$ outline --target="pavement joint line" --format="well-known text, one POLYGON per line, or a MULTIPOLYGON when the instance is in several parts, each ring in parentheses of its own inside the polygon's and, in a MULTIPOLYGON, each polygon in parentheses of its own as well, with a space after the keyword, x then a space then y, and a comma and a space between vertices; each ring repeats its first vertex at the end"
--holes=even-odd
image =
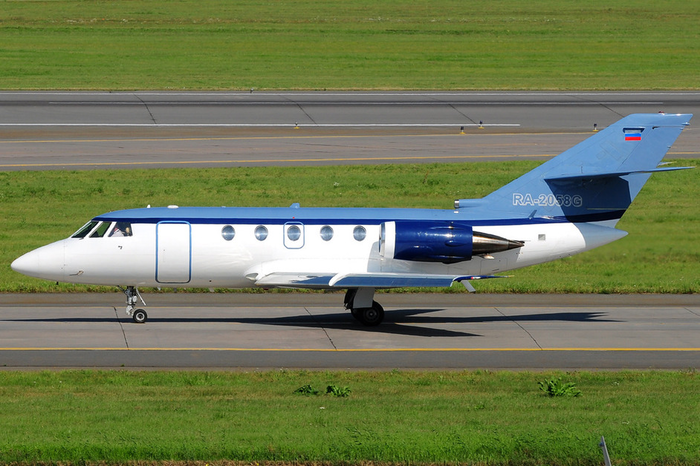
POLYGON ((118 312, 116 307, 113 307, 114 313, 115 311, 115 316, 120 327, 123 336, 126 349, 129 349, 128 338, 127 340, 126 332, 123 325, 122 321, 119 318, 118 312))
POLYGON ((337 350, 338 349, 330 336, 327 331, 323 324, 323 322, 319 322, 313 314, 309 311, 308 307, 304 307, 304 309, 316 324, 318 324, 333 348, 333 350, 337 350))
POLYGON ((516 324, 520 329, 524 331, 537 346, 541 351, 543 349, 541 345, 537 342, 536 338, 516 320, 514 318, 507 315, 501 311, 498 307, 494 307, 495 310, 504 317, 510 319, 510 321, 516 324))

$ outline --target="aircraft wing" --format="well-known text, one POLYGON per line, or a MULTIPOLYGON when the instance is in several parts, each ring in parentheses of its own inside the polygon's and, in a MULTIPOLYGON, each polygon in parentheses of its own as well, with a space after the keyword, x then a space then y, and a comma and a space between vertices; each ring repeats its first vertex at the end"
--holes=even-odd
POLYGON ((475 291, 468 281, 473 280, 492 278, 506 278, 502 276, 487 275, 481 276, 438 275, 434 274, 364 273, 315 274, 287 272, 275 272, 259 277, 254 277, 255 285, 264 286, 310 288, 388 288, 411 287, 450 287, 455 281, 460 282, 471 292, 475 291))
POLYGON ((350 273, 346 274, 336 274, 329 284, 334 287, 347 288, 371 287, 378 288, 415 287, 449 287, 456 281, 467 280, 467 277, 451 275, 415 274, 383 273, 350 273))
POLYGON ((335 276, 332 273, 328 274, 320 273, 316 274, 312 273, 282 272, 274 272, 263 275, 253 274, 247 277, 256 283, 255 285, 263 287, 288 287, 311 288, 321 288, 328 287, 330 280, 335 276))

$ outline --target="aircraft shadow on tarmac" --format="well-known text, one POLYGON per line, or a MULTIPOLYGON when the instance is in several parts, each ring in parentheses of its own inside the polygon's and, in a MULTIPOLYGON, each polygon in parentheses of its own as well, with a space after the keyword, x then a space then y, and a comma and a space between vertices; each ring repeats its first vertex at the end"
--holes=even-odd
MULTIPOLYGON (((168 317, 165 313, 149 317, 148 325, 158 325, 158 323, 227 323, 280 326, 356 330, 378 333, 426 337, 478 337, 483 335, 431 327, 434 325, 447 324, 530 322, 545 322, 549 321, 607 323, 620 321, 606 318, 606 312, 581 312, 581 311, 508 315, 460 316, 459 317, 430 315, 445 309, 433 308, 435 309, 400 309, 387 311, 384 322, 377 327, 367 327, 352 318, 349 313, 305 314, 283 317, 199 317, 195 315, 188 317, 168 317)), ((120 315, 109 317, 77 317, 30 319, 19 319, 5 320, 20 322, 103 323, 119 321, 125 324, 131 324, 130 318, 120 315)))

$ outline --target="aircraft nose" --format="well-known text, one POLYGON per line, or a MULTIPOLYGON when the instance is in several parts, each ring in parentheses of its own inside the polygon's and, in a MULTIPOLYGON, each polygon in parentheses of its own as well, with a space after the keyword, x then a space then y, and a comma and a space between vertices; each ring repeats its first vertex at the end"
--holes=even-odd
POLYGON ((14 271, 28 276, 50 280, 62 280, 64 276, 65 264, 65 248, 63 242, 61 241, 37 249, 29 252, 23 255, 12 262, 11 267, 14 271))

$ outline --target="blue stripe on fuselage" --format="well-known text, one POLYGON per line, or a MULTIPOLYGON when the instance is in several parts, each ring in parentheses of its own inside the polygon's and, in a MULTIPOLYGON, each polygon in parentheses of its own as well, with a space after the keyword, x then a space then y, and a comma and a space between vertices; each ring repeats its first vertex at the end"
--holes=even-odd
POLYGON ((101 215, 93 219, 99 221, 121 221, 135 223, 148 223, 153 224, 165 221, 183 221, 192 224, 261 224, 269 225, 282 224, 294 221, 310 225, 375 225, 388 221, 407 221, 466 222, 473 226, 488 225, 513 225, 546 224, 570 222, 593 222, 619 219, 624 214, 624 210, 593 213, 572 217, 496 218, 475 218, 470 215, 452 210, 372 208, 268 208, 185 207, 176 209, 168 208, 157 208, 122 210, 101 215))

